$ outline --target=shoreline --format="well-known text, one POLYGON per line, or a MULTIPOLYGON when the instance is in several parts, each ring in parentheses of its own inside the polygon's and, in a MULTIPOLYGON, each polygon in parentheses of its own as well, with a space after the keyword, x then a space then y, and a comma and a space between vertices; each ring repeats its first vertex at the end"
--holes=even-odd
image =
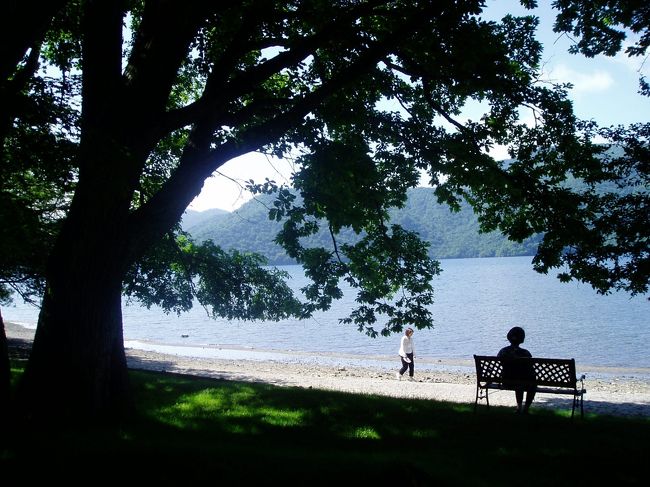
MULTIPOLYGON (((234 349, 227 349, 228 357, 190 356, 177 353, 163 353, 158 345, 152 345, 150 350, 128 346, 128 339, 125 344, 128 368, 192 375, 227 380, 256 382, 287 387, 298 387, 397 397, 450 401, 473 407, 476 391, 476 383, 473 362, 456 360, 416 361, 415 381, 395 379, 398 361, 380 360, 381 366, 360 366, 352 355, 340 355, 336 357, 337 363, 325 363, 312 353, 269 351, 270 355, 261 355, 259 361, 244 357, 251 349, 240 350, 244 355, 233 355, 234 349)), ((645 369, 633 369, 602 367, 579 367, 579 374, 586 373, 585 414, 592 413, 650 418, 650 376, 645 369)), ((538 394, 532 408, 571 409, 571 396, 538 394)), ((4 326, 8 339, 32 341, 35 330, 8 321, 4 326)), ((514 397, 510 391, 490 393, 490 405, 514 406, 514 397)), ((195 347, 195 352, 211 347, 195 347)), ((483 401, 479 406, 486 408, 483 401)), ((213 350, 225 350, 217 347, 213 350)))
MULTIPOLYGON (((346 366, 373 369, 392 370, 400 366, 396 355, 392 357, 381 355, 366 355, 337 352, 319 352, 292 350, 270 349, 236 346, 188 344, 163 344, 151 341, 126 339, 124 344, 126 348, 182 357, 199 358, 219 360, 245 360, 257 362, 276 361, 291 364, 314 364, 333 367, 346 366)), ((650 368, 640 367, 588 365, 576 363, 578 375, 587 374, 593 378, 608 379, 614 377, 628 377, 650 382, 650 368)), ((474 374, 475 368, 473 359, 451 358, 417 358, 417 366, 420 371, 433 372, 443 371, 474 374)))

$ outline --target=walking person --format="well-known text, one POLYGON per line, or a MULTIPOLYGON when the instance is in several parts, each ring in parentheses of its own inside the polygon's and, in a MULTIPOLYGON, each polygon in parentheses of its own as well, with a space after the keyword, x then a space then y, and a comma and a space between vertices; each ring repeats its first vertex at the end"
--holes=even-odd
POLYGON ((536 394, 536 390, 534 386, 523 387, 517 385, 518 381, 526 381, 535 380, 535 373, 530 363, 526 361, 518 362, 517 359, 524 358, 532 358, 532 354, 527 350, 519 346, 525 341, 525 331, 520 327, 517 326, 510 329, 506 338, 511 344, 503 348, 498 352, 497 357, 505 359, 503 366, 504 385, 506 383, 505 379, 507 378, 515 392, 517 407, 516 412, 522 414, 527 414, 536 394), (524 392, 526 392, 526 400, 524 404, 524 392))
POLYGON ((408 368, 409 372, 409 379, 413 381, 414 375, 414 363, 415 353, 414 342, 412 337, 414 330, 410 327, 406 329, 404 334, 401 339, 399 351, 398 353, 400 357, 402 366, 397 374, 397 378, 400 380, 408 368))

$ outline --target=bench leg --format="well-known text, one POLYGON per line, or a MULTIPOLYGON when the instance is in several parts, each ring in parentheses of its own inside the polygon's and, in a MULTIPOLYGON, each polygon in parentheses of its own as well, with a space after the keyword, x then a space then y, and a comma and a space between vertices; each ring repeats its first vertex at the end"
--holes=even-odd
POLYGON ((585 418, 584 417, 584 408, 583 403, 584 397, 582 394, 580 397, 580 409, 581 419, 585 418))
POLYGON ((574 395, 573 399, 572 416, 573 419, 575 411, 577 405, 579 405, 580 411, 580 416, 582 420, 584 417, 584 413, 583 396, 581 395, 574 395))
POLYGON ((577 399, 578 396, 574 395, 573 398, 572 410, 572 414, 571 418, 573 419, 575 411, 577 399))
POLYGON ((476 413, 478 405, 479 400, 483 398, 483 396, 486 400, 486 404, 488 409, 489 409, 489 403, 488 388, 484 389, 484 396, 481 395, 481 387, 477 385, 475 403, 474 408, 474 412, 476 413))

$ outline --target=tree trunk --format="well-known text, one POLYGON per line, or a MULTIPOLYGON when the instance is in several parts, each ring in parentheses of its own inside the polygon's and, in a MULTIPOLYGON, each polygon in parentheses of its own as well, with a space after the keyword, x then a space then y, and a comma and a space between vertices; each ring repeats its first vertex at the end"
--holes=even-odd
POLYGON ((47 282, 31 354, 19 392, 20 409, 28 412, 37 420, 43 420, 55 425, 58 417, 65 421, 118 419, 128 412, 131 406, 123 339, 121 304, 121 292, 124 275, 133 261, 132 240, 128 231, 128 215, 130 196, 128 177, 118 170, 109 173, 122 162, 119 144, 112 144, 101 138, 92 138, 84 153, 89 162, 81 176, 68 215, 49 258, 46 274, 47 282))
MULTIPOLYGON (((31 355, 20 390, 20 407, 35 419, 47 421, 49 425, 56 426, 58 421, 79 420, 103 421, 122 418, 131 409, 126 360, 123 344, 120 280, 99 278, 97 266, 91 266, 84 272, 71 272, 51 277, 43 302, 31 355)), ((111 261, 110 254, 98 251, 95 260, 101 261, 103 266, 120 265, 111 261)))

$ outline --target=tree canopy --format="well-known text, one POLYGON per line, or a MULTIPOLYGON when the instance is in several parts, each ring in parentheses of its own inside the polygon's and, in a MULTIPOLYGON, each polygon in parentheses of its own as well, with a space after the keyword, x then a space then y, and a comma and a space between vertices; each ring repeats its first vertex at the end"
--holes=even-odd
MULTIPOLYGON (((417 235, 389 222, 389 209, 404 205, 408 189, 417 185, 421 172, 427 173, 439 200, 457 208, 463 197, 473 205, 485 230, 499 229, 516 242, 543 232, 534 267, 543 272, 563 266, 562 278, 586 281, 603 293, 617 288, 640 294, 648 289, 648 126, 606 129, 575 119, 565 86, 543 83, 539 77, 541 45, 535 38, 536 16, 507 16, 498 22, 483 19, 483 1, 346 0, 205 2, 201 1, 75 0, 50 2, 44 10, 37 1, 12 2, 4 21, 23 28, 20 35, 3 39, 0 132, 3 142, 0 197, 13 210, 2 213, 15 237, 5 244, 24 251, 1 263, 0 273, 17 287, 22 276, 45 280, 44 302, 26 378, 27 390, 48 386, 57 359, 76 377, 71 398, 93 410, 119 408, 125 368, 119 307, 122 291, 170 310, 185 310, 196 296, 217 315, 247 318, 305 317, 341 296, 340 282, 345 279, 357 289, 357 307, 344 319, 370 335, 400 331, 404 325, 430 326, 431 278, 440 270, 417 235), (284 222, 277 240, 313 281, 299 297, 292 296, 278 272, 261 268, 259 258, 223 251, 209 242, 199 245, 184 236, 176 224, 207 178, 229 160, 252 151, 296 158, 300 165, 292 184, 301 197, 273 182, 251 182, 251 191, 278 193, 269 217, 284 222), (333 238, 327 247, 310 248, 303 243, 324 224, 333 238), (464 120, 461 113, 468 102, 478 103, 485 113, 477 120, 464 120), (488 155, 495 144, 506 146, 515 161, 507 164, 488 155), (591 142, 597 133, 624 150, 616 156, 591 142), (355 244, 338 244, 336 235, 347 228, 361 236, 355 244), (627 191, 602 193, 603 183, 615 183, 627 191), (576 191, 565 183, 571 178, 581 180, 584 189, 576 191), (531 114, 534 124, 522 123, 531 114)), ((598 42, 598 33, 613 22, 647 33, 647 14, 633 2, 596 2, 599 8, 617 13, 607 22, 586 7, 594 2, 557 2, 563 13, 557 28, 574 30, 586 40, 585 49, 618 49, 621 45, 598 42)), ((646 53, 647 38, 635 53, 646 53)))

